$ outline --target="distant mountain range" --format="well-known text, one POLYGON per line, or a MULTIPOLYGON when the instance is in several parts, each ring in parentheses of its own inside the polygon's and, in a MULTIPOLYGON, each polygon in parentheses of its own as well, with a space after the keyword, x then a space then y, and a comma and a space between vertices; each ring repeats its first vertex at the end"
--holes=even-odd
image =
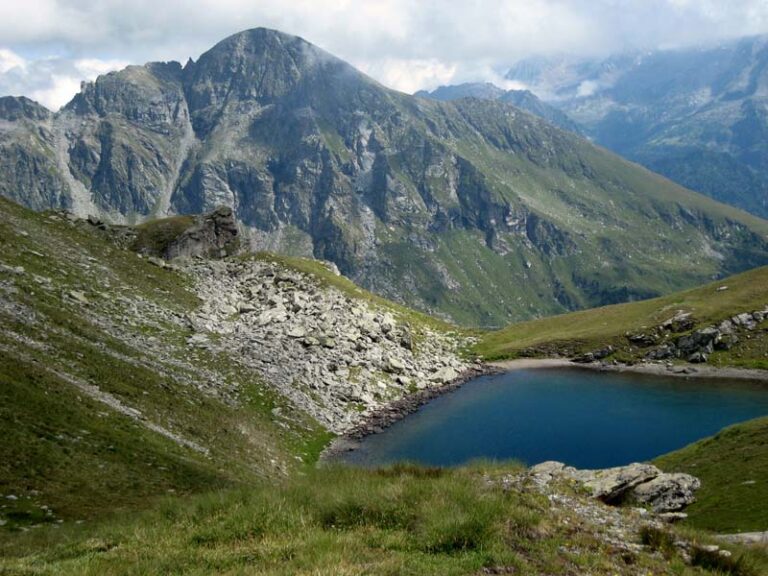
POLYGON ((61 112, 53 113, 26 98, 0 98, 0 193, 34 209, 62 208, 118 222, 137 222, 174 213, 199 213, 223 204, 233 207, 251 247, 315 257, 335 262, 344 274, 379 293, 463 323, 487 325, 665 293, 768 262, 768 223, 695 194, 504 101, 467 98, 448 103, 407 95, 383 87, 348 64, 297 37, 261 28, 232 35, 187 65, 173 62, 132 66, 89 82, 61 112))
POLYGON ((581 128, 564 113, 557 108, 544 102, 528 90, 504 90, 489 82, 481 83, 477 82, 454 85, 441 86, 431 92, 422 90, 415 93, 414 96, 443 101, 451 101, 469 97, 508 103, 544 119, 556 126, 577 134, 583 134, 581 128))
POLYGON ((763 217, 768 217, 768 36, 739 40, 714 47, 621 55, 599 60, 565 58, 532 58, 518 63, 509 70, 507 78, 524 84, 545 101, 566 113, 597 143, 664 175, 685 186, 763 217))

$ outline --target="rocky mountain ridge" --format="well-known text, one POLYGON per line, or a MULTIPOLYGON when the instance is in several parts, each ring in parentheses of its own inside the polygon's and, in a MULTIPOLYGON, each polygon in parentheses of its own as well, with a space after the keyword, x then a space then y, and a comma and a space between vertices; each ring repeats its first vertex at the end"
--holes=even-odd
POLYGON ((487 100, 495 100, 508 103, 539 117, 564 130, 583 135, 582 129, 562 111, 556 107, 544 102, 529 90, 522 90, 516 89, 504 90, 491 83, 476 82, 441 86, 431 91, 422 90, 415 93, 414 96, 442 101, 450 101, 469 97, 487 100))
POLYGON ((224 204, 234 210, 247 247, 332 261, 347 277, 384 296, 465 324, 500 325, 512 320, 660 294, 768 262, 768 224, 688 192, 505 103, 470 100, 436 102, 388 90, 349 65, 301 39, 271 30, 253 29, 226 38, 194 62, 136 65, 98 78, 55 115, 26 100, 7 98, 0 101, 0 193, 34 209, 61 208, 113 222, 138 222, 169 214, 201 214, 224 204))

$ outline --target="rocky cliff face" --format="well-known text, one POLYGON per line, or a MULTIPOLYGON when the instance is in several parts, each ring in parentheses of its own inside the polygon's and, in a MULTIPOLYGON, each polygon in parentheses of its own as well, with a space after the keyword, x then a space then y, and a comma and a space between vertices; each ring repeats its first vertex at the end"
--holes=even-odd
POLYGON ((72 204, 68 187, 60 173, 56 161, 56 139, 52 129, 53 114, 42 106, 24 97, 9 97, 0 98, 0 176, 0 194, 37 210, 49 208, 71 208, 72 204))
POLYGON ((468 99, 449 104, 412 97, 384 88, 345 63, 300 39, 263 28, 232 35, 189 64, 156 63, 108 74, 87 85, 59 114, 10 112, 0 127, 0 163, 4 194, 36 208, 65 207, 81 215, 92 213, 116 222, 143 221, 157 215, 202 213, 224 204, 233 208, 249 246, 333 261, 345 275, 382 294, 462 322, 489 325, 582 307, 655 295, 768 261, 767 224, 696 196, 505 103, 468 99))

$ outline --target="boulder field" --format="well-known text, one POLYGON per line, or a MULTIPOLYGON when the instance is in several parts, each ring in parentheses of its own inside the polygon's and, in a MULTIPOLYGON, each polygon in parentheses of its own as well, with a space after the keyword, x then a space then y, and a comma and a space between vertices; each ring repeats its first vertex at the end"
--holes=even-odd
POLYGON ((332 286, 324 285, 312 274, 290 269, 275 262, 248 258, 216 261, 194 259, 176 264, 194 279, 195 290, 203 304, 187 319, 194 332, 186 341, 191 349, 203 347, 215 352, 221 351, 259 373, 282 394, 335 433, 345 433, 375 412, 411 393, 443 387, 474 366, 456 353, 470 340, 454 332, 433 329, 423 324, 409 321, 392 309, 351 296, 332 286))

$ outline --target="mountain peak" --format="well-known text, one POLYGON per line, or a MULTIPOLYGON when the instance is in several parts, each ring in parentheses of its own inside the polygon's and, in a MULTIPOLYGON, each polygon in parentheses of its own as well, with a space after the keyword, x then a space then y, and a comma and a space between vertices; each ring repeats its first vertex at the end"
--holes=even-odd
POLYGON ((201 56, 195 65, 198 70, 210 71, 211 67, 217 68, 222 65, 228 64, 222 71, 244 74, 256 71, 263 72, 272 67, 278 67, 277 73, 295 72, 300 74, 321 65, 327 64, 346 65, 344 62, 300 37, 267 28, 253 28, 232 35, 219 42, 201 56))
POLYGON ((256 44, 266 42, 278 41, 286 43, 299 42, 312 46, 309 42, 298 36, 294 35, 278 30, 265 27, 255 27, 237 32, 223 39, 213 46, 210 50, 216 50, 218 47, 234 43, 254 43, 256 44))
POLYGON ((266 28, 254 28, 229 36, 201 55, 196 63, 187 65, 184 69, 184 86, 196 131, 206 132, 222 109, 229 104, 239 102, 248 102, 260 105, 267 105, 290 93, 301 83, 309 79, 330 75, 343 70, 354 70, 351 66, 301 38, 266 28))

